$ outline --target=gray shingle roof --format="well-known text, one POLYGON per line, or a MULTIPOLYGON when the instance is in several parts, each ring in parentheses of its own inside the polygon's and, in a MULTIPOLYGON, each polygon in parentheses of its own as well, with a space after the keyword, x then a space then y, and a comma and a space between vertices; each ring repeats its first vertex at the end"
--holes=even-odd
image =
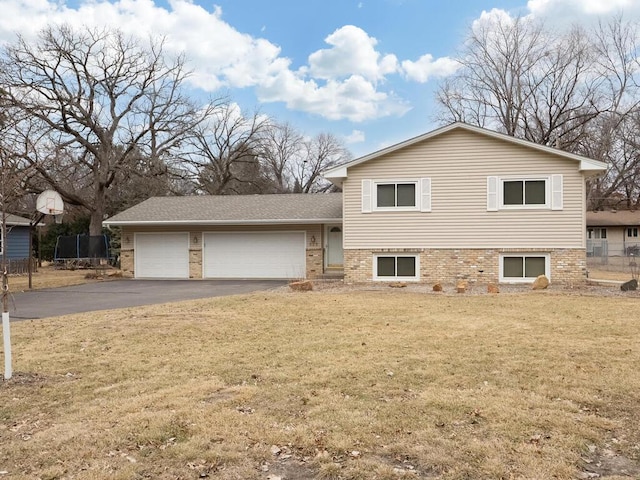
POLYGON ((588 211, 586 215, 586 222, 587 226, 640 226, 640 211, 618 210, 620 211, 588 211))
POLYGON ((104 221, 103 225, 159 225, 182 224, 188 225, 207 224, 260 224, 319 223, 342 220, 342 193, 326 193, 324 194, 288 194, 254 195, 204 196, 165 197, 152 197, 104 221))
MULTIPOLYGON (((7 225, 12 226, 29 226, 31 221, 30 219, 23 217, 11 214, 7 214, 6 219, 7 225)), ((38 226, 42 225, 44 224, 38 224, 40 225, 38 226)))

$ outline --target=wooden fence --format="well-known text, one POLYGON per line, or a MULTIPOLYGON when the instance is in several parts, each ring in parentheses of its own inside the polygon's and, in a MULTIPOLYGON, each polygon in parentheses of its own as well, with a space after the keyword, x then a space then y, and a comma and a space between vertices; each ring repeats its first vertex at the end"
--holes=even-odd
MULTIPOLYGON (((22 259, 7 259, 8 266, 7 270, 9 274, 28 274, 28 266, 29 258, 24 258, 22 259)), ((37 259, 33 258, 32 261, 32 272, 37 272, 38 263, 37 259)))

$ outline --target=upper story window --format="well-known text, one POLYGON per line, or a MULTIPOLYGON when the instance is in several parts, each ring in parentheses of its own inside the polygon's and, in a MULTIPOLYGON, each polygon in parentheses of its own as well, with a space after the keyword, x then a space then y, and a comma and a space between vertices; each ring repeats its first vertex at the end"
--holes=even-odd
POLYGON ((418 178, 420 179, 398 180, 372 180, 366 179, 361 182, 362 189, 361 194, 361 210, 363 213, 401 211, 410 211, 431 212, 431 178, 418 178))
POLYGON ((547 180, 502 180, 503 194, 503 206, 544 206, 547 202, 547 185, 547 180))
POLYGON ((376 208, 415 208, 417 205, 417 182, 399 183, 376 183, 376 208))
POLYGON ((563 210, 563 175, 555 174, 550 176, 504 177, 491 176, 487 178, 487 211, 522 209, 540 209, 563 210))

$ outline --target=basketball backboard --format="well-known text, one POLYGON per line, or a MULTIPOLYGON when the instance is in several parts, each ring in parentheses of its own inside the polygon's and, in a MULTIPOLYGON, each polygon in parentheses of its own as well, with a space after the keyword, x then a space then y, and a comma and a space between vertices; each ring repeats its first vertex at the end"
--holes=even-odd
POLYGON ((36 210, 44 214, 51 215, 61 215, 64 211, 64 203, 59 193, 53 190, 45 190, 37 197, 36 204, 36 210))

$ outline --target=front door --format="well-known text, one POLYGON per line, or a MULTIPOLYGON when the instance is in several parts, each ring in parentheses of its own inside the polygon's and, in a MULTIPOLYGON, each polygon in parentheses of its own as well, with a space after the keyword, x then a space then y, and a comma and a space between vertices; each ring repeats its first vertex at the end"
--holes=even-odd
POLYGON ((343 234, 341 226, 329 226, 327 229, 327 267, 343 267, 343 234))

